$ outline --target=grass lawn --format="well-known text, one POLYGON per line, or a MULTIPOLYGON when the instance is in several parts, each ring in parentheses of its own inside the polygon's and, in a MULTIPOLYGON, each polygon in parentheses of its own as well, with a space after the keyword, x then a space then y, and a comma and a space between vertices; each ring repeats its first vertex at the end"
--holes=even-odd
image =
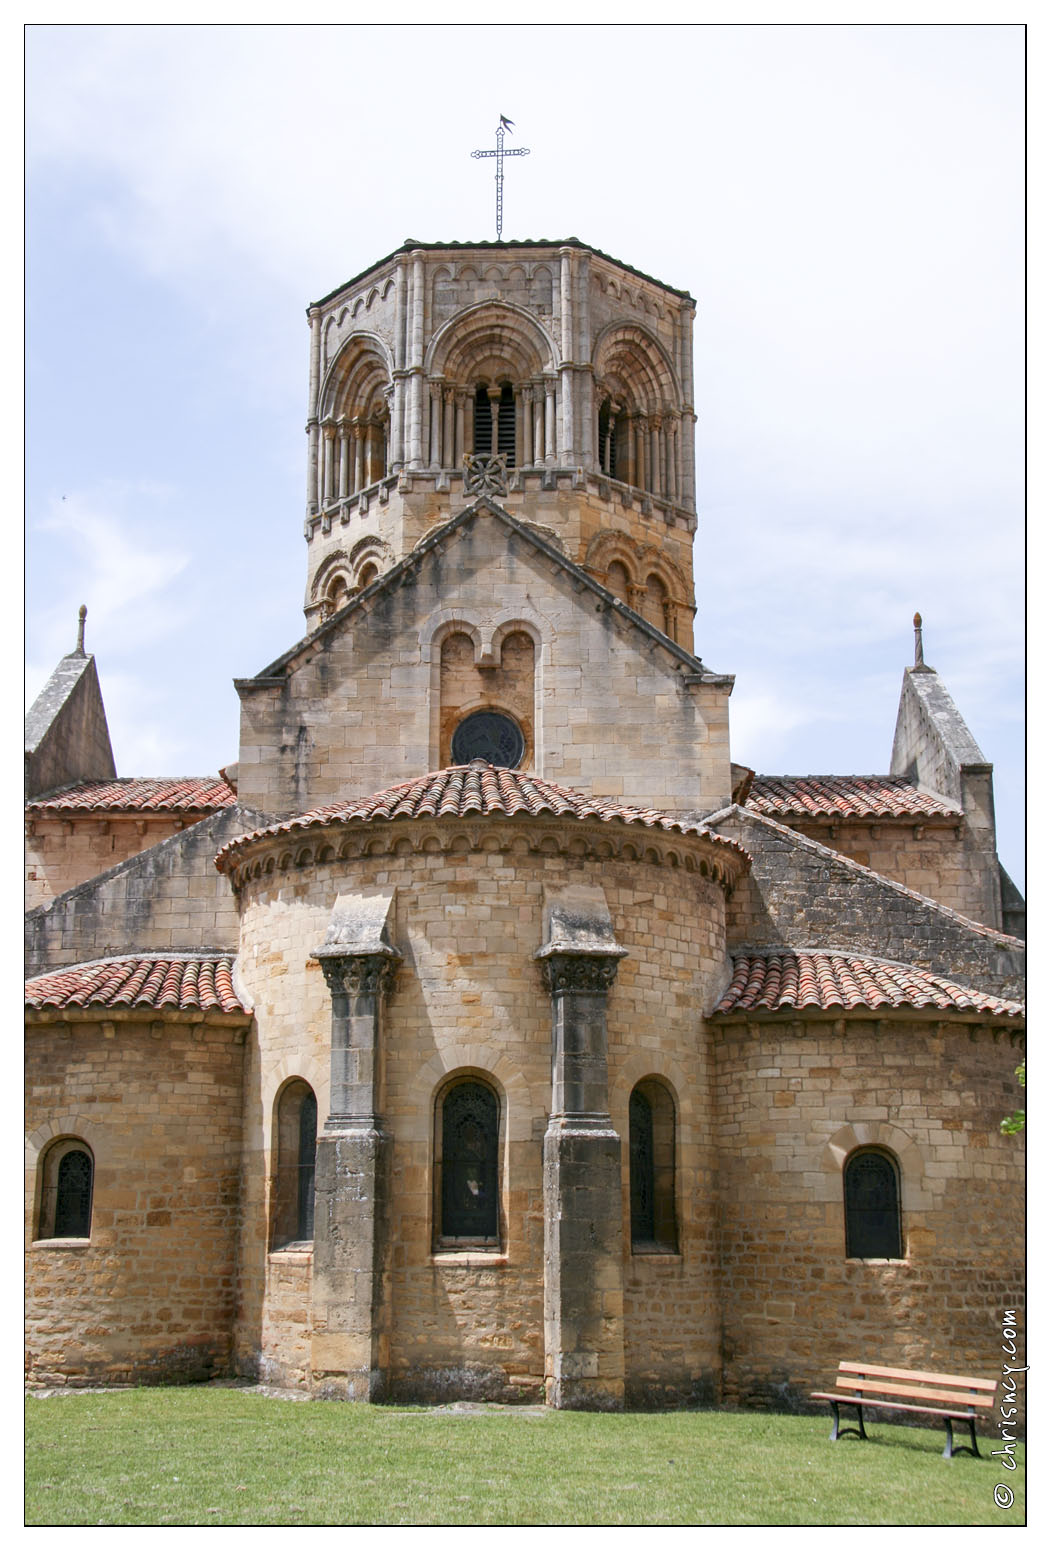
MULTIPOLYGON (((577 1524, 1020 1525, 1023 1521, 1022 1466, 1009 1473, 993 1458, 942 1460, 943 1429, 872 1425, 873 1440, 828 1443, 828 1419, 719 1412, 602 1415, 541 1411, 537 1408, 453 1411, 286 1401, 232 1388, 187 1387, 27 1398, 27 1523, 32 1525, 295 1524, 577 1524), (993 1503, 996 1484, 1009 1484, 1016 1502, 1005 1512, 993 1503)), ((984 1455, 998 1445, 982 1439, 984 1455)))

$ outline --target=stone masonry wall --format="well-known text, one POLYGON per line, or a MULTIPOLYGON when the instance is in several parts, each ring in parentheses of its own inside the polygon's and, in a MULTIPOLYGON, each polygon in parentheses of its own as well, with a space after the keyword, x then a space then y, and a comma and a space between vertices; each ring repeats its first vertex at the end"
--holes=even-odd
POLYGON ((27 1344, 30 1381, 39 1384, 192 1381, 228 1372, 236 1301, 244 1018, 217 1023, 116 1017, 105 1021, 82 1014, 82 1021, 63 1023, 35 1019, 27 1030, 27 1344), (88 1143, 95 1159, 90 1240, 37 1240, 41 1162, 51 1141, 73 1135, 88 1143))
POLYGON ((202 947, 237 950, 238 930, 237 904, 226 879, 215 870, 214 859, 218 848, 244 830, 264 822, 263 816, 234 806, 216 814, 43 905, 26 915, 26 974, 30 976, 69 964, 137 951, 187 950, 202 947))
POLYGON ((833 835, 827 823, 791 822, 791 829, 926 897, 967 918, 997 929, 1000 922, 987 919, 988 872, 986 856, 977 856, 965 837, 958 838, 953 827, 922 827, 918 836, 912 824, 875 823, 837 824, 833 835))
MULTIPOLYGON (((721 888, 686 869, 565 854, 568 829, 544 831, 506 822, 465 830, 404 824, 371 834, 382 853, 254 880, 243 888, 242 982, 256 1005, 259 1045, 250 1062, 242 1264, 244 1281, 236 1360, 242 1371, 295 1372, 301 1361, 301 1337, 285 1314, 275 1317, 275 1256, 267 1256, 267 1192, 275 1097, 284 1081, 301 1075, 316 1088, 322 1122, 327 1110, 330 1001, 319 966, 309 956, 323 941, 336 895, 346 889, 396 886, 394 942, 404 956, 383 1019, 382 1126, 393 1139, 390 1393, 429 1400, 467 1394, 507 1399, 539 1396, 543 1389, 543 1144, 551 1093, 551 1004, 533 955, 542 942, 544 884, 602 883, 618 941, 627 948, 608 1006, 611 1109, 623 1145, 625 1242, 628 1247, 627 1108, 632 1086, 645 1075, 661 1076, 675 1094, 678 1108, 680 1255, 626 1267, 625 1333, 629 1386, 644 1400, 713 1392, 718 1364, 718 1314, 715 1297, 714 1149, 705 1119, 701 1012, 723 980, 721 888), (502 1242, 499 1252, 435 1252, 434 1103, 446 1079, 457 1072, 481 1073, 501 1095, 502 1242)), ((305 1306, 282 1266, 281 1308, 305 1306)))
POLYGON ((117 814, 101 817, 95 813, 56 815, 37 813, 27 822, 25 910, 31 910, 195 824, 207 816, 203 813, 145 817, 117 814))
POLYGON ((1024 945, 1017 940, 976 925, 775 822, 736 807, 712 819, 713 829, 742 843, 752 856, 752 870, 733 893, 728 910, 728 946, 784 944, 797 947, 844 947, 886 958, 912 963, 972 988, 1019 1000, 1024 994, 1024 945))
POLYGON ((1001 1136, 998 1122, 1016 1103, 1018 1051, 1001 1029, 910 1019, 789 1020, 776 1015, 751 1024, 712 1019, 720 1157, 721 1277, 725 1339, 724 1399, 735 1404, 810 1409, 810 1390, 829 1388, 841 1359, 866 1358, 891 1366, 996 1377, 1000 1367, 1000 1321, 1004 1308, 1019 1309, 1023 1299, 1024 1202, 1020 1138, 1001 1136), (841 1173, 845 1155, 861 1144, 876 1144, 895 1154, 900 1165, 904 1260, 846 1260, 841 1173))

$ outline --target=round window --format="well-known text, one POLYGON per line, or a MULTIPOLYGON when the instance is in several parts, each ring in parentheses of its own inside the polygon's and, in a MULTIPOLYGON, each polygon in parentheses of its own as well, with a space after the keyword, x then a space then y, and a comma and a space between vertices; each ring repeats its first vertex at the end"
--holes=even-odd
POLYGON ((455 730, 452 741, 452 760, 454 764, 466 764, 475 759, 481 759, 495 766, 515 769, 522 761, 525 751, 524 737, 516 722, 506 714, 490 710, 479 710, 466 717, 455 730))

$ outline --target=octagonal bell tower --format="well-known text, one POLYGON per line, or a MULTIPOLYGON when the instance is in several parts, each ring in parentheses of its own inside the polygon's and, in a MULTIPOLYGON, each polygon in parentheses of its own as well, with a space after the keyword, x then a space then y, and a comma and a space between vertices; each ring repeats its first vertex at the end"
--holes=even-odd
POLYGON ((692 298, 571 238, 560 242, 407 243, 308 309, 311 330, 306 535, 308 550, 305 613, 312 628, 387 570, 470 499, 472 470, 495 458, 500 500, 515 517, 541 528, 571 558, 672 639, 691 648, 694 607, 692 540, 696 525, 693 443, 692 298))

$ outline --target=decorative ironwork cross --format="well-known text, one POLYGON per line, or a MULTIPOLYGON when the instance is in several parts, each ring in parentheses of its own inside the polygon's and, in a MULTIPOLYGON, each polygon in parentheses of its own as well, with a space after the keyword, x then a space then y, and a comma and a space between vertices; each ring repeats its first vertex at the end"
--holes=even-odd
POLYGON ((504 144, 505 133, 514 122, 501 115, 496 132, 496 150, 475 150, 471 153, 473 158, 496 157, 496 219, 497 241, 502 238, 503 212, 503 156, 521 156, 530 154, 529 148, 510 148, 505 151, 504 144))

